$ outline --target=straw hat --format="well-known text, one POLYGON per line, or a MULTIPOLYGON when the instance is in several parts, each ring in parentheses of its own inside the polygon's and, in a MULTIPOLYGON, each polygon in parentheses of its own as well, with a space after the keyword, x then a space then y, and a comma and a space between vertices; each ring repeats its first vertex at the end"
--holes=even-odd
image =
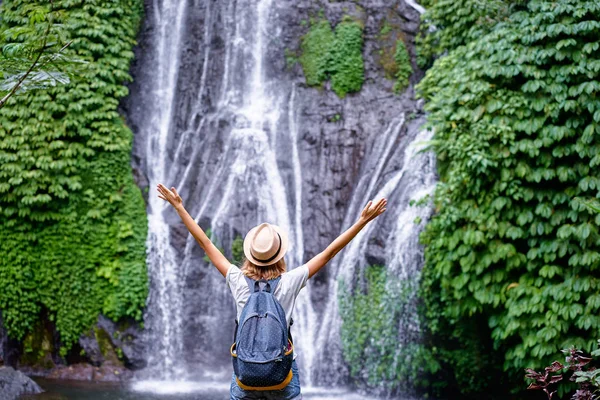
POLYGON ((266 223, 262 223, 249 231, 244 240, 244 254, 249 261, 258 266, 268 266, 274 264, 284 256, 288 247, 288 238, 286 233, 282 231, 280 227, 266 223))

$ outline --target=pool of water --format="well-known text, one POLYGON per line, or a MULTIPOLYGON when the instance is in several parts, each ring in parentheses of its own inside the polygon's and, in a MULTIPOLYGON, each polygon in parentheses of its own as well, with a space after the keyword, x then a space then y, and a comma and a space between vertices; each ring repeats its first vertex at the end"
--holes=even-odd
MULTIPOLYGON (((20 400, 228 400, 228 385, 224 384, 192 382, 140 382, 127 386, 116 384, 81 382, 72 382, 35 379, 46 392, 38 395, 21 396, 20 400)), ((303 400, 361 400, 374 399, 374 396, 364 396, 341 389, 333 390, 322 388, 302 388, 303 400)))

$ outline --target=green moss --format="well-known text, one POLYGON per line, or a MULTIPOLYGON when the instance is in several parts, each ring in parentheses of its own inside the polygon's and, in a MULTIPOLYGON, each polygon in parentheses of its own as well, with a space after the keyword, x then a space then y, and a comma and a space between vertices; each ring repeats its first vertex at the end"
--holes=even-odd
POLYGON ((362 32, 362 27, 356 21, 345 20, 336 26, 335 37, 335 41, 333 46, 329 65, 332 88, 342 99, 348 93, 360 91, 364 80, 364 64, 362 54, 363 39, 362 32))
POLYGON ((391 26, 387 20, 385 20, 383 25, 380 31, 380 36, 384 36, 386 35, 392 31, 392 27, 391 26))
MULTIPOLYGON (((85 2, 81 0, 55 0, 53 6, 62 9, 63 22, 73 41, 66 52, 88 62, 82 76, 68 85, 41 91, 31 91, 13 98, 0 111, 0 252, 0 306, 9 335, 20 340, 30 334, 44 309, 55 324, 63 345, 60 350, 63 356, 84 331, 89 330, 101 312, 115 320, 125 317, 141 320, 147 294, 147 279, 145 245, 147 226, 144 199, 134 182, 130 164, 132 134, 117 111, 119 100, 128 93, 125 83, 131 80, 129 69, 143 5, 142 0, 125 0, 118 2, 85 2)), ((2 3, 2 26, 18 26, 23 19, 26 0, 7 0, 2 3)))
POLYGON ((26 335, 23 340, 23 353, 20 359, 20 364, 36 367, 40 367, 44 369, 50 369, 55 365, 52 359, 52 354, 54 351, 52 332, 47 329, 42 321, 38 321, 31 332, 26 335))
POLYGON ((408 87, 409 83, 409 79, 413 72, 411 64, 410 57, 406 48, 404 41, 399 39, 396 43, 396 48, 394 58, 394 62, 396 67, 396 71, 395 75, 396 81, 394 85, 394 92, 398 93, 402 91, 408 87))
POLYGON ((364 64, 362 54, 363 39, 361 24, 349 18, 345 18, 342 22, 336 26, 335 34, 327 20, 321 20, 312 24, 307 34, 303 36, 301 44, 302 54, 299 59, 304 71, 306 82, 309 86, 321 86, 326 79, 331 79, 332 88, 340 97, 344 97, 347 93, 360 91, 364 78, 364 64))
POLYGON ((114 365, 121 365, 122 356, 122 350, 114 347, 111 339, 109 334, 105 330, 95 326, 94 330, 94 334, 105 363, 108 363, 114 365), (121 355, 119 358, 119 352, 121 355))
POLYGON ((292 51, 286 48, 284 52, 286 61, 286 65, 288 69, 292 69, 299 61, 298 55, 292 51))
POLYGON ((328 122, 330 122, 334 123, 340 121, 342 117, 341 114, 338 113, 328 118, 328 122))
POLYGON ((334 35, 328 21, 325 20, 311 25, 309 32, 302 37, 301 46, 302 53, 299 60, 303 68, 307 85, 312 86, 321 86, 323 82, 327 79, 328 73, 328 64, 332 46, 334 39, 334 35))

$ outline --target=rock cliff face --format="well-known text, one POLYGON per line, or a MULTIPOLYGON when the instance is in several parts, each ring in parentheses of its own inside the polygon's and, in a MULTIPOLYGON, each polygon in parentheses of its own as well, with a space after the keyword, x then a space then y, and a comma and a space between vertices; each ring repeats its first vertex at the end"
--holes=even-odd
MULTIPOLYGON (((146 318, 150 363, 148 375, 162 377, 226 374, 230 367, 226 350, 230 343, 235 319, 233 304, 223 278, 203 258, 203 254, 172 211, 155 199, 154 186, 159 182, 178 188, 190 213, 205 229, 210 228, 213 238, 229 257, 232 241, 262 221, 276 223, 289 231, 292 244, 287 257, 288 266, 296 267, 322 250, 357 218, 367 199, 384 196, 390 199, 389 211, 323 272, 315 277, 297 304, 294 329, 306 384, 345 384, 350 378, 339 345, 340 318, 337 312, 337 281, 348 280, 350 288, 360 288, 365 265, 380 263, 402 278, 413 279, 418 275, 421 253, 417 241, 419 227, 411 223, 415 216, 408 203, 431 190, 434 180, 433 158, 414 154, 409 143, 429 138, 421 129, 424 119, 412 86, 422 75, 414 63, 414 38, 418 28, 419 8, 414 2, 401 0, 307 1, 164 0, 146 3, 146 17, 137 52, 130 95, 123 107, 135 135, 133 161, 140 186, 149 186, 148 204, 150 217, 149 258, 151 289, 146 318), (361 91, 341 99, 328 88, 307 88, 300 64, 286 62, 286 54, 300 55, 301 37, 308 32, 311 19, 325 18, 334 26, 347 15, 363 24, 365 81, 361 91), (404 40, 413 59, 411 86, 401 94, 394 94, 384 58, 398 38, 404 40)), ((418 335, 418 327, 398 327, 400 342, 418 335)))

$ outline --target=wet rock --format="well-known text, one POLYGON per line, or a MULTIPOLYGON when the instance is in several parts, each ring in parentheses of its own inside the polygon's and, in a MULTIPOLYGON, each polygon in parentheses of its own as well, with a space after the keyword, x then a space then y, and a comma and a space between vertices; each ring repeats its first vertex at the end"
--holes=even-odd
POLYGON ((63 362, 58 354, 58 349, 60 345, 58 335, 53 323, 43 316, 35 325, 32 331, 25 336, 22 342, 22 352, 19 358, 19 369, 24 366, 31 367, 37 369, 52 369, 54 366, 63 362))
POLYGON ((101 315, 98 319, 96 326, 80 338, 79 343, 92 365, 97 367, 106 364, 117 366, 124 366, 133 370, 143 368, 146 363, 144 353, 144 347, 141 339, 142 331, 136 321, 126 320, 115 322, 101 315))
POLYGON ((92 381, 94 376, 94 369, 97 367, 87 364, 75 364, 68 366, 59 366, 53 369, 43 376, 46 378, 51 379, 65 380, 88 381, 92 381))
POLYGON ((111 365, 107 363, 99 367, 95 367, 89 364, 76 364, 68 366, 60 366, 55 368, 47 374, 43 376, 48 379, 82 381, 113 382, 127 381, 132 378, 133 374, 131 371, 122 366, 111 365))
POLYGON ((7 366, 16 367, 20 356, 20 343, 16 340, 10 338, 6 330, 3 325, 2 315, 0 311, 0 366, 7 366))
POLYGON ((15 370, 11 367, 0 367, 0 400, 15 400, 20 396, 26 394, 37 394, 42 392, 42 389, 32 380, 20 371, 15 370))

